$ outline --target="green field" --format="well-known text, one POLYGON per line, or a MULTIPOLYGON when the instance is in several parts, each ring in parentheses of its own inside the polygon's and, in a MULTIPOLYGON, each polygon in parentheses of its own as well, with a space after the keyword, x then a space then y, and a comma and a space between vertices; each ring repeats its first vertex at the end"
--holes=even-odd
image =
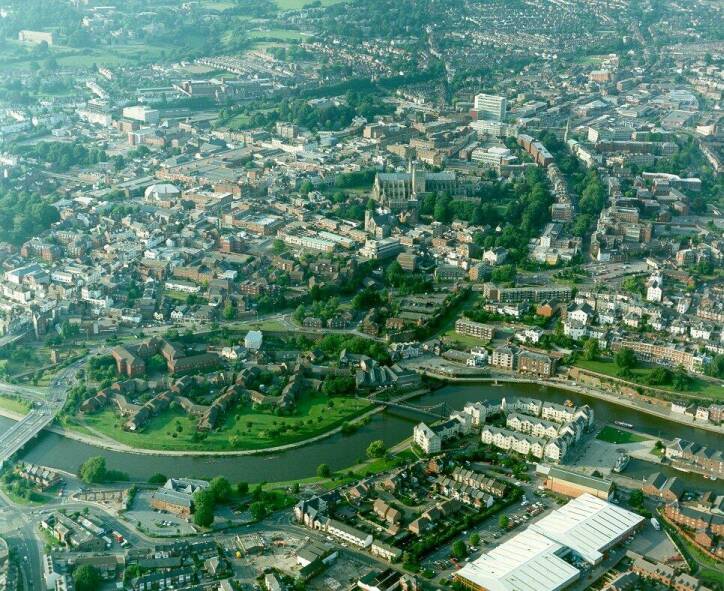
POLYGON ((252 39, 257 38, 265 38, 278 39, 283 41, 302 40, 305 36, 298 31, 294 30, 277 28, 267 30, 255 30, 250 32, 249 35, 252 39))
POLYGON ((27 414, 30 410, 30 406, 27 402, 10 398, 4 396, 0 396, 0 408, 8 411, 23 415, 27 414))
POLYGON ((622 444, 637 443, 650 440, 650 438, 645 437, 606 425, 596 437, 596 439, 610 443, 617 444, 622 444))
MULTIPOLYGON (((575 365, 581 368, 639 384, 643 386, 647 386, 646 380, 655 368, 642 367, 638 367, 631 370, 632 376, 625 378, 618 376, 619 369, 613 361, 597 360, 591 361, 580 359, 576 361, 575 365)), ((716 399, 724 399, 724 383, 719 383, 706 380, 696 377, 690 375, 690 385, 686 390, 680 391, 675 390, 671 385, 665 385, 649 386, 650 387, 670 392, 678 395, 701 396, 716 399)))
POLYGON ((212 0, 208 1, 204 0, 203 5, 209 9, 222 11, 234 7, 235 3, 231 1, 227 0, 212 0))
POLYGON ((322 434, 363 413, 372 407, 365 399, 341 397, 332 399, 333 407, 328 406, 328 398, 320 394, 307 394, 300 398, 295 416, 276 416, 270 411, 262 410, 256 411, 245 405, 231 411, 222 429, 210 433, 204 441, 194 441, 192 437, 196 430, 197 418, 187 416, 181 409, 171 409, 151 419, 142 433, 134 433, 123 430, 124 420, 110 410, 85 417, 83 422, 90 428, 124 444, 140 448, 166 450, 220 451, 267 448, 297 442, 322 434), (270 433, 285 428, 284 432, 270 433))
MULTIPOLYGON (((304 7, 305 5, 310 4, 313 0, 275 0, 278 7, 282 10, 298 10, 304 7)), ((324 6, 327 6, 340 3, 346 0, 321 0, 321 4, 324 6)))
MULTIPOLYGON (((53 46, 50 50, 48 56, 54 58, 61 67, 89 68, 95 64, 100 65, 113 66, 124 65, 141 61, 147 62, 159 59, 168 52, 168 48, 139 43, 138 44, 109 47, 81 49, 59 46, 53 46)), ((8 59, 0 60, 0 70, 26 70, 35 69, 46 61, 47 57, 27 55, 18 60, 17 57, 6 55, 8 59)))
POLYGON ((447 331, 445 334, 441 335, 446 342, 451 344, 454 347, 458 347, 463 349, 467 349, 475 347, 484 347, 489 345, 490 341, 485 340, 474 337, 473 336, 457 334, 453 328, 447 331))

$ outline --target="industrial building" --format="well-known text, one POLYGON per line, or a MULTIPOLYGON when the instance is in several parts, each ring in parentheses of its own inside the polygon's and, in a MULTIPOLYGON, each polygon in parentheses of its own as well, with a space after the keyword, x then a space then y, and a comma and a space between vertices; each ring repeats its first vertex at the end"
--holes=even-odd
POLYGON ((608 550, 628 537, 640 526, 645 518, 588 494, 583 494, 545 517, 519 534, 465 566, 455 574, 455 580, 467 588, 477 591, 557 591, 565 588, 578 579, 581 573, 574 563, 582 561, 594 565, 600 563, 608 550))

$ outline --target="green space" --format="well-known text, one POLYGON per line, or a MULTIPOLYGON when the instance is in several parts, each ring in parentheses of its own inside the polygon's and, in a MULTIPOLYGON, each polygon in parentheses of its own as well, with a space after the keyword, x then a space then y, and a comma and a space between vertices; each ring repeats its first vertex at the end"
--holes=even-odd
POLYGON ((266 448, 298 442, 324 433, 373 408, 367 400, 350 397, 329 398, 321 394, 311 393, 301 396, 292 416, 277 416, 270 410, 255 410, 246 405, 241 406, 230 412, 224 426, 219 430, 202 434, 196 430, 197 418, 188 416, 180 409, 170 409, 152 418, 142 432, 128 432, 123 429, 124 419, 109 410, 85 417, 83 421, 86 427, 124 444, 139 448, 167 450, 220 451, 266 448))
POLYGON ((229 129, 233 131, 243 129, 248 125, 250 118, 247 114, 242 113, 234 116, 224 124, 229 129))
POLYGON ((250 330, 275 331, 283 331, 288 330, 288 327, 280 321, 272 320, 265 320, 261 321, 257 321, 243 322, 239 324, 239 329, 250 330))
POLYGON ((204 0, 203 5, 209 9, 222 11, 231 8, 235 7, 236 4, 234 2, 227 0, 214 0, 208 1, 204 0))
POLYGON ((254 30, 249 33, 249 37, 253 39, 258 38, 266 38, 277 39, 285 41, 300 40, 304 38, 303 34, 296 30, 277 28, 273 28, 268 30, 254 30))
POLYGON ((458 334, 455 332, 454 327, 441 335, 446 342, 457 348, 467 349, 475 347, 483 347, 489 345, 489 341, 471 336, 458 334))
MULTIPOLYGON (((275 0, 276 3, 280 10, 297 10, 301 9, 305 6, 313 3, 315 0, 275 0)), ((319 0, 319 4, 322 6, 328 6, 345 1, 346 0, 319 0)))
POLYGON ((49 58, 54 59, 59 66, 85 68, 90 67, 95 64, 110 66, 124 65, 130 63, 147 62, 157 60, 166 54, 167 48, 142 43, 119 46, 81 49, 62 46, 58 45, 51 47, 46 56, 28 54, 27 57, 13 58, 0 62, 0 70, 10 70, 17 69, 24 70, 37 69, 38 65, 43 63, 49 58))
POLYGON ((315 485, 325 490, 330 490, 340 486, 356 482, 361 478, 386 472, 407 462, 418 459, 410 449, 405 449, 397 453, 392 453, 378 459, 370 459, 338 471, 327 478, 316 476, 287 481, 281 481, 263 484, 264 488, 269 490, 287 488, 297 485, 315 485))
POLYGON ((19 414, 24 415, 28 413, 30 409, 30 405, 27 401, 11 398, 0 394, 0 409, 1 409, 19 414))
POLYGON ((623 444, 643 442, 649 440, 649 438, 609 426, 605 426, 597 436, 596 438, 599 440, 615 444, 623 444))
POLYGON ((651 367, 635 367, 630 369, 630 375, 624 378, 619 375, 620 369, 614 362, 602 359, 591 360, 579 359, 574 363, 578 367, 644 386, 666 391, 679 395, 695 397, 699 396, 716 399, 724 399, 724 383, 718 383, 693 376, 689 376, 689 382, 685 390, 676 390, 671 384, 649 385, 647 381, 651 375, 657 368, 651 367))

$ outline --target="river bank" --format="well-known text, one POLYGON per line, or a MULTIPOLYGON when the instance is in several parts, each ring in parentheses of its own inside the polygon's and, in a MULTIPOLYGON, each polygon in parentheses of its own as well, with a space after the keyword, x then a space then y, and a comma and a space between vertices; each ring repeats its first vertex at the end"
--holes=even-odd
MULTIPOLYGON (((109 468, 129 473, 133 479, 144 480, 158 472, 193 478, 209 478, 222 474, 234 481, 257 482, 278 482, 313 477, 319 464, 327 464, 334 473, 365 461, 365 452, 371 441, 382 440, 390 448, 410 437, 414 426, 421 418, 393 408, 373 415, 358 429, 350 433, 337 432, 313 443, 274 453, 230 456, 226 455, 172 456, 120 452, 100 448, 44 430, 20 455, 21 460, 75 472, 86 458, 97 455, 105 457, 109 468)), ((432 406, 445 402, 450 410, 463 408, 466 403, 485 400, 498 401, 503 397, 529 397, 562 404, 570 398, 576 405, 589 404, 593 409, 600 425, 620 420, 633 424, 636 430, 657 439, 668 440, 678 437, 716 448, 722 448, 722 435, 672 422, 600 399, 549 385, 530 383, 496 383, 492 380, 486 383, 462 384, 447 384, 414 400, 416 406, 432 406)), ((651 473, 651 464, 641 465, 632 459, 632 466, 626 471, 639 480, 651 473)), ((13 423, 0 417, 0 431, 13 423)))
MULTIPOLYGON (((447 384, 493 384, 498 386, 505 384, 524 384, 550 387, 605 401, 611 404, 644 413, 657 418, 720 435, 724 434, 724 426, 702 421, 697 422, 682 414, 676 414, 655 408, 650 404, 644 404, 594 388, 576 383, 571 380, 547 379, 513 376, 505 374, 495 374, 487 376, 462 377, 448 376, 443 380, 436 378, 441 383, 435 390, 442 388, 447 384)), ((344 425, 339 425, 323 433, 295 442, 263 448, 239 450, 163 450, 131 446, 114 440, 108 436, 100 437, 52 424, 46 430, 66 438, 101 449, 120 453, 175 457, 240 457, 254 455, 264 455, 282 452, 313 444, 343 432, 344 425)), ((396 402, 404 402, 430 393, 431 389, 423 388, 395 398, 396 402)), ((351 423, 362 422, 385 410, 385 406, 378 406, 354 418, 351 423)), ((15 420, 20 420, 23 416, 10 410, 0 408, 0 415, 15 420)))
POLYGON ((620 406, 648 414, 661 419, 704 430, 724 436, 724 425, 716 425, 707 421, 696 421, 684 415, 654 408, 651 404, 641 404, 620 395, 615 395, 602 390, 581 385, 571 380, 526 378, 527 377, 515 377, 502 374, 497 375, 474 377, 446 377, 444 381, 459 384, 491 383, 498 384, 512 383, 533 384, 552 387, 599 399, 620 406))
MULTIPOLYGON (((373 408, 360 415, 356 416, 349 421, 317 435, 302 440, 281 445, 255 449, 210 451, 202 450, 163 450, 133 447, 114 440, 107 436, 96 436, 83 433, 73 429, 53 424, 45 428, 47 431, 78 442, 101 449, 121 453, 160 456, 183 457, 233 457, 271 454, 290 450, 311 444, 344 432, 347 424, 362 424, 371 417, 385 411, 385 406, 381 405, 373 408)), ((422 388, 395 398, 394 402, 404 402, 431 392, 428 388, 422 388)), ((0 408, 0 415, 19 422, 24 415, 0 408)))

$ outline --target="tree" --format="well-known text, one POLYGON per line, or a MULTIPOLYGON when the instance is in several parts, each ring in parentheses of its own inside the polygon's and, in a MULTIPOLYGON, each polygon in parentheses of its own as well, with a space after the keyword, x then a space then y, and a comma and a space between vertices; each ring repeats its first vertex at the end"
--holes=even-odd
POLYGON ((371 442, 366 451, 367 456, 372 459, 376 458, 380 458, 384 456, 386 452, 386 448, 383 440, 376 440, 371 442))
POLYGON ((509 519, 507 515, 500 515, 498 522, 499 527, 503 529, 507 528, 509 524, 509 519))
POLYGON ((251 504, 249 508, 252 518, 256 521, 260 521, 266 516, 267 510, 265 505, 262 501, 258 501, 251 504))
POLYGON ((317 476, 321 478, 327 478, 331 475, 331 471, 328 465, 326 464, 321 464, 317 467, 316 472, 317 476))
POLYGON ((305 180, 302 184, 300 188, 300 193, 305 196, 309 194, 314 188, 314 186, 311 181, 307 180, 305 180))
POLYGON ((231 300, 228 300, 225 305, 223 311, 223 318, 228 321, 233 320, 236 314, 234 306, 231 300))
POLYGON ((237 485, 237 493, 242 496, 246 495, 249 491, 249 487, 248 483, 244 482, 239 482, 237 485))
POLYGON ((629 503, 631 506, 638 507, 642 506, 644 502, 644 493, 640 490, 635 490, 630 493, 629 499, 629 503))
POLYGON ((99 456, 94 456, 85 461, 81 466, 79 470, 79 473, 82 480, 87 483, 100 483, 104 481, 107 475, 106 458, 99 456))
POLYGON ((497 283, 509 283, 514 281, 516 276, 516 266, 509 264, 504 264, 506 265, 501 265, 494 268, 491 275, 493 281, 497 283))
POLYGON ((151 484, 162 485, 168 480, 167 476, 161 473, 156 473, 150 477, 148 482, 151 484))
POLYGON ((208 489, 196 491, 193 497, 193 507, 194 511, 193 518, 195 525, 202 527, 207 527, 211 526, 214 520, 215 497, 212 491, 208 489))
POLYGON ((634 352, 630 349, 626 348, 622 348, 616 353, 615 358, 615 362, 618 367, 624 370, 629 370, 635 367, 637 362, 634 352))
POLYGON ((73 575, 73 579, 76 591, 96 591, 100 588, 102 581, 99 570, 95 567, 91 565, 81 565, 74 570, 73 575))
POLYGON ((719 378, 724 378, 724 355, 718 354, 706 365, 705 370, 706 375, 719 378))
POLYGON ((474 533, 470 535, 469 542, 471 546, 476 546, 478 545, 480 541, 480 537, 478 533, 474 533))
POLYGON ((232 491, 231 485, 227 479, 218 475, 210 481, 209 489, 213 494, 216 503, 226 503, 230 499, 232 491))
POLYGON ((583 353, 584 359, 591 361, 597 359, 599 352, 599 344, 597 339, 593 338, 588 338, 585 342, 583 346, 583 353))
POLYGON ((465 542, 461 540, 456 540, 452 545, 451 552, 454 557, 459 560, 463 560, 467 555, 467 548, 465 542))
POLYGON ((442 223, 446 223, 450 221, 451 216, 450 203, 450 197, 444 195, 436 200, 433 212, 433 216, 435 220, 442 223))
POLYGON ((283 240, 279 239, 274 239, 272 246, 273 253, 278 255, 280 254, 286 250, 286 246, 283 240))

